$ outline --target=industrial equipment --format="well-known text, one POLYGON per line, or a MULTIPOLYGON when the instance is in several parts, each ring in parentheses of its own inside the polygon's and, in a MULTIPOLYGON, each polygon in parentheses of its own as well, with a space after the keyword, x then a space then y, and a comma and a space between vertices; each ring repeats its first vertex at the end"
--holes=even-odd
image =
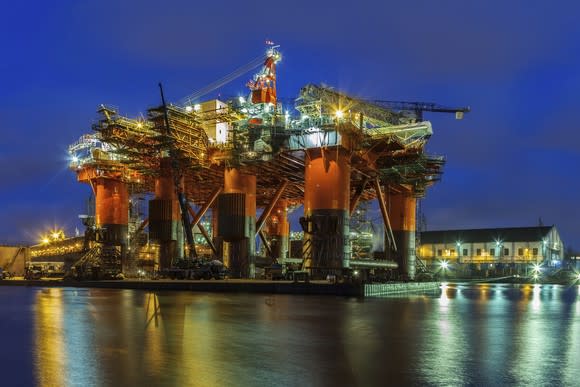
POLYGON ((423 120, 423 111, 466 113, 470 108, 448 108, 433 104, 371 101, 350 96, 326 86, 308 84, 301 89, 293 107, 282 102, 276 91, 276 67, 281 58, 278 46, 270 44, 264 55, 216 82, 194 93, 178 104, 166 103, 162 93, 162 106, 150 109, 147 116, 134 119, 121 116, 116 108, 100 106, 101 119, 93 126, 94 133, 84 136, 70 147, 71 165, 79 181, 89 183, 95 194, 95 214, 96 244, 78 263, 108 271, 108 276, 130 271, 137 256, 131 242, 148 229, 148 243, 154 247, 159 272, 167 272, 183 264, 186 271, 198 264, 193 230, 202 236, 212 256, 206 259, 222 261, 233 277, 254 278, 256 271, 256 236, 261 238, 269 262, 290 263, 288 208, 304 205, 301 268, 313 278, 344 274, 350 270, 352 258, 350 220, 357 203, 378 200, 388 243, 381 262, 362 249, 355 251, 358 265, 367 267, 398 268, 402 277, 413 278, 415 274, 414 232, 416 198, 423 196, 426 188, 438 181, 444 162, 444 158, 425 154, 424 147, 433 132, 430 123, 423 120), (262 67, 248 84, 249 94, 225 100, 202 100, 202 96, 258 66, 262 67), (129 232, 128 205, 131 195, 154 195, 149 201, 148 217, 129 232), (204 224, 201 220, 207 213, 211 218, 204 224), (178 261, 189 254, 189 262, 178 261), (206 229, 211 222, 211 235, 206 229))

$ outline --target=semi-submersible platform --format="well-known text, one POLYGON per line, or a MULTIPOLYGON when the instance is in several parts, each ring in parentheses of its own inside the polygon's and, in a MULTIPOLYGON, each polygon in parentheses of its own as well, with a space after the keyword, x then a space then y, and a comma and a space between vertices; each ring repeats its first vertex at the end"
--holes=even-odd
POLYGON ((340 275, 354 268, 396 270, 401 278, 414 279, 416 271, 415 241, 416 223, 416 200, 425 194, 425 189, 440 178, 444 158, 425 154, 424 146, 432 134, 431 122, 423 120, 423 111, 455 113, 458 119, 470 108, 451 108, 430 103, 371 101, 353 97, 327 86, 308 84, 302 88, 293 106, 284 106, 276 96, 276 65, 281 57, 278 46, 270 45, 263 56, 176 104, 166 103, 160 86, 162 105, 148 110, 146 116, 130 118, 121 115, 117 109, 103 105, 98 108, 99 118, 92 131, 70 146, 70 168, 76 172, 78 181, 89 184, 94 194, 94 216, 86 219, 89 248, 73 267, 78 271, 89 272, 97 267, 101 277, 113 277, 119 273, 134 274, 142 264, 155 265, 161 272, 208 254, 228 266, 232 277, 255 278, 257 263, 274 261, 283 263, 289 260, 289 232, 288 209, 303 205, 304 214, 300 219, 303 235, 299 264, 313 278, 340 275), (361 259, 352 257, 349 220, 358 203, 378 200, 385 233, 384 253, 361 259), (250 82, 248 96, 219 100, 202 100, 203 95, 256 68, 260 68, 250 82), (139 197, 148 201, 148 209, 141 218, 132 209, 139 197), (258 236, 263 247, 263 256, 255 254, 258 236), (203 236, 202 244, 195 234, 203 236))

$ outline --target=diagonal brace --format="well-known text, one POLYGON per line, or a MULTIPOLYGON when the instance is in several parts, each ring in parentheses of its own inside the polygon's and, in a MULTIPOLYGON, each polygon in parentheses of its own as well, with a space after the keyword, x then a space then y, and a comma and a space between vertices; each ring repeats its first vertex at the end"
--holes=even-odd
POLYGON ((377 176, 374 181, 374 188, 376 192, 384 224, 387 231, 387 234, 392 251, 397 251, 396 243, 395 240, 389 218, 385 202, 383 193, 380 186, 379 178, 377 176))
POLYGON ((273 209, 283 193, 289 183, 286 179, 280 185, 274 197, 266 209, 262 213, 256 224, 256 233, 259 233, 270 215, 273 209))

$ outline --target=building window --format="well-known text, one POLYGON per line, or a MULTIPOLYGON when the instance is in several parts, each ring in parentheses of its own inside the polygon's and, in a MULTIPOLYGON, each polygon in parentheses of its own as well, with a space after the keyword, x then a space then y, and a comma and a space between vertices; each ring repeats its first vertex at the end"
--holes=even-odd
POLYGON ((508 248, 504 248, 503 253, 504 251, 504 256, 509 256, 509 250, 508 248))
POLYGON ((533 248, 532 251, 533 256, 537 256, 538 254, 538 248, 533 248))
POLYGON ((495 256, 495 248, 491 248, 490 251, 490 256, 495 256))
POLYGON ((481 250, 479 247, 477 250, 476 248, 476 254, 477 256, 481 256, 482 251, 481 250))
POLYGON ((523 256, 523 248, 518 248, 518 256, 523 256))
POLYGON ((455 256, 455 249, 451 249, 450 251, 450 255, 453 256, 455 256))
POLYGON ((440 249, 437 250, 437 255, 440 256, 442 256, 442 250, 440 249))
POLYGON ((468 250, 467 249, 463 249, 463 256, 468 256, 468 250))

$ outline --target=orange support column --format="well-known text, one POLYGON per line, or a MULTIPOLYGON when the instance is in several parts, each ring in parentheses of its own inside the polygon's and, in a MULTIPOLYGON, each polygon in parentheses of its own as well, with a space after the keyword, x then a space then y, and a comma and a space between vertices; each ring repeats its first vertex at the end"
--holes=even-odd
MULTIPOLYGON (((121 246, 121 265, 125 265, 128 233, 129 201, 128 189, 126 183, 119 180, 100 177, 93 180, 93 186, 95 190, 95 222, 97 227, 100 231, 96 240, 106 246, 121 246)), ((122 267, 111 268, 108 269, 122 270, 122 267)), ((117 267, 117 264, 112 265, 117 267)))
POLYGON ((95 218, 96 225, 100 228, 106 229, 103 240, 117 243, 126 243, 128 222, 128 208, 129 200, 127 187, 125 183, 117 180, 102 178, 97 178, 95 186, 96 191, 95 200, 95 218))
POLYGON ((305 259, 305 266, 311 268, 311 273, 315 276, 324 276, 328 274, 340 274, 343 268, 348 268, 350 259, 349 232, 350 178, 350 166, 348 154, 342 148, 338 150, 334 149, 329 150, 319 149, 311 151, 306 159, 304 203, 304 218, 300 220, 305 233, 303 252, 305 259))
POLYGON ((289 234, 290 226, 288 220, 288 204, 286 199, 280 199, 276 204, 268 220, 268 233, 271 237, 271 248, 273 257, 281 260, 288 258, 289 248, 289 234))
POLYGON ((218 235, 229 244, 224 250, 224 261, 229 267, 233 277, 246 278, 255 278, 255 272, 256 197, 256 176, 243 174, 237 168, 227 168, 224 173, 224 190, 218 199, 218 235))
POLYGON ((416 223, 416 199, 413 195, 412 190, 407 189, 400 192, 389 192, 388 196, 390 220, 397 248, 396 258, 399 265, 399 271, 402 276, 409 279, 414 279, 415 275, 416 258, 415 247, 416 223))
POLYGON ((155 182, 155 199, 149 202, 149 225, 150 239, 159 244, 159 270, 168 269, 176 258, 183 258, 183 229, 181 223, 181 217, 170 160, 166 158, 161 160, 160 172, 155 182))

